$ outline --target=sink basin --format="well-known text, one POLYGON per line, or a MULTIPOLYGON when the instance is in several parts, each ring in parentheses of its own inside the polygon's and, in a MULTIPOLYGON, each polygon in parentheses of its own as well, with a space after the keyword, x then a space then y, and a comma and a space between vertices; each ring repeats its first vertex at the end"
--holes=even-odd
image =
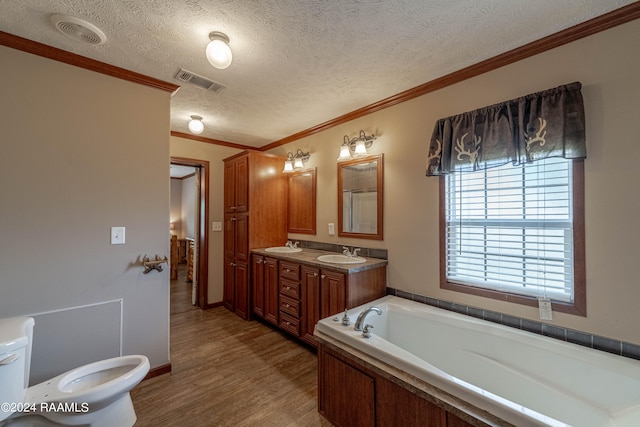
POLYGON ((351 257, 338 254, 333 255, 322 255, 317 257, 318 260, 324 262, 342 264, 353 264, 362 263, 366 261, 366 259, 362 257, 351 257))
POLYGON ((265 249, 265 251, 269 252, 284 253, 293 253, 300 252, 303 250, 300 248, 292 248, 285 246, 281 246, 277 247, 270 247, 265 249))

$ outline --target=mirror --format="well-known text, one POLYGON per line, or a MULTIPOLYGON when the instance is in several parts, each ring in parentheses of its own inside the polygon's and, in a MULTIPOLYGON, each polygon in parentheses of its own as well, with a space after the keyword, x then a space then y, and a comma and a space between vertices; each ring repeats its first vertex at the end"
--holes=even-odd
POLYGON ((338 236, 353 237, 378 240, 383 240, 383 154, 338 163, 338 236))
POLYGON ((288 188, 288 233, 316 234, 316 168, 290 173, 288 179, 289 183, 288 188))

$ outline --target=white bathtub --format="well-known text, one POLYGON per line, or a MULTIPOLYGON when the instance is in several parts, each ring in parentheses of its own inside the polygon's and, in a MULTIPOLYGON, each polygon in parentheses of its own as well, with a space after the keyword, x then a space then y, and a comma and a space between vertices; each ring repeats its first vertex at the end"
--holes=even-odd
POLYGON ((345 327, 333 317, 324 319, 317 324, 315 334, 320 338, 329 337, 334 341, 355 348, 376 359, 386 363, 497 417, 517 426, 636 427, 640 426, 640 361, 614 355, 455 313, 393 296, 388 296, 348 311, 353 325, 345 327), (360 311, 371 306, 379 307, 384 314, 369 313, 365 323, 374 325, 372 338, 366 339, 352 328, 360 311))

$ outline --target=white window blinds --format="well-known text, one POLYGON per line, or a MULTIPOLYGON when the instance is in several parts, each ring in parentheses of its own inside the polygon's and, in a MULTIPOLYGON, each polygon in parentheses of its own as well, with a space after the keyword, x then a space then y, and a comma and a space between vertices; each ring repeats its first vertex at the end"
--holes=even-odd
POLYGON ((467 173, 453 173, 447 175, 445 200, 447 245, 446 274, 449 282, 532 296, 545 296, 556 300, 573 302, 573 256, 572 191, 571 160, 560 158, 550 158, 515 166, 509 164, 500 167, 467 173))

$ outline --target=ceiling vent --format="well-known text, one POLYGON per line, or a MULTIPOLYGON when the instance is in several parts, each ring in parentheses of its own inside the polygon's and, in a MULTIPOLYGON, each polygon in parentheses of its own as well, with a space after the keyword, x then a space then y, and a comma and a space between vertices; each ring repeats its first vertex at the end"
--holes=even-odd
POLYGON ((206 90, 209 90, 217 93, 224 89, 226 86, 189 71, 182 69, 180 69, 174 77, 177 80, 197 86, 206 90))
POLYGON ((96 26, 84 20, 70 16, 58 14, 55 14, 50 17, 51 22, 58 31, 73 39, 95 45, 104 43, 107 39, 105 34, 96 26))

